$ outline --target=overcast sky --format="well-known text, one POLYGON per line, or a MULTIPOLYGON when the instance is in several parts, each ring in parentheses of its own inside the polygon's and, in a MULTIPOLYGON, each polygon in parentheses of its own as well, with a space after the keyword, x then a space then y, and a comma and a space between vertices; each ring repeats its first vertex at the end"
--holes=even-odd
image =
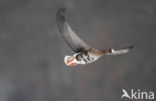
POLYGON ((156 64, 156 9, 156 0, 1 0, 0 3, 0 101, 121 101, 122 90, 123 88, 128 90, 133 89, 139 89, 142 91, 156 91, 156 82, 155 78, 156 64), (129 54, 114 56, 104 56, 94 63, 82 66, 81 64, 74 67, 69 67, 64 64, 64 56, 74 54, 70 48, 66 44, 61 37, 56 27, 55 15, 59 7, 66 7, 66 16, 69 23, 75 32, 92 47, 100 49, 114 48, 117 49, 134 44, 134 48, 129 54))

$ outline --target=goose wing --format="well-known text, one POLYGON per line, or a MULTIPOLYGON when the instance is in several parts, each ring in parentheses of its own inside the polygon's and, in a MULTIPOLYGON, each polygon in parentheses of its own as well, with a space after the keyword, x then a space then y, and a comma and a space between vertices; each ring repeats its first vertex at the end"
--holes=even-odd
POLYGON ((76 34, 72 29, 66 20, 64 13, 65 15, 65 8, 61 8, 59 9, 58 10, 56 16, 56 21, 58 29, 61 34, 62 37, 67 44, 74 52, 79 53, 77 52, 82 52, 89 49, 90 48, 81 38, 76 35, 76 34))

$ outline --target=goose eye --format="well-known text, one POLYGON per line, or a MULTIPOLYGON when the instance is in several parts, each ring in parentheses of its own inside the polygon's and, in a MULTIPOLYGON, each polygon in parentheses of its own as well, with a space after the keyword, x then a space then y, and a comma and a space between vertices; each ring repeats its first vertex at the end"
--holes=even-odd
POLYGON ((78 61, 80 61, 81 60, 78 54, 76 57, 77 62, 78 61))

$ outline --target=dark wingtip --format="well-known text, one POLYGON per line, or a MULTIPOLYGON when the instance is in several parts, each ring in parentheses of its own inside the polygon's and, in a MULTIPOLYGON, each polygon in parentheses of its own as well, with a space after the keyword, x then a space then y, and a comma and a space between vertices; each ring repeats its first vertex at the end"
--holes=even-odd
POLYGON ((57 13, 58 15, 66 13, 65 12, 65 8, 58 8, 57 13))
POLYGON ((130 49, 134 48, 133 44, 132 46, 127 47, 130 49))
POLYGON ((135 47, 132 45, 124 48, 122 49, 131 49, 135 47))
POLYGON ((57 24, 62 23, 66 22, 65 21, 65 14, 64 16, 65 12, 65 8, 58 8, 56 16, 56 22, 57 24))

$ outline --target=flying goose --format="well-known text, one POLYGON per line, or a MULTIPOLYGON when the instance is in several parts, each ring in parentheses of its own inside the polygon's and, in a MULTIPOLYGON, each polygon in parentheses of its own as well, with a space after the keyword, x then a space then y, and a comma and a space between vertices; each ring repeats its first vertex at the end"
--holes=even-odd
POLYGON ((59 8, 56 15, 56 21, 58 29, 62 37, 67 44, 75 53, 73 56, 65 56, 64 59, 65 64, 69 66, 74 66, 78 64, 88 64, 93 62, 100 58, 101 56, 106 55, 113 55, 124 54, 128 52, 132 47, 133 49, 133 46, 128 46, 130 47, 123 48, 119 50, 109 49, 104 50, 100 50, 95 48, 93 48, 89 46, 79 37, 77 35, 72 29, 66 20, 64 13, 65 15, 65 8, 59 8))

